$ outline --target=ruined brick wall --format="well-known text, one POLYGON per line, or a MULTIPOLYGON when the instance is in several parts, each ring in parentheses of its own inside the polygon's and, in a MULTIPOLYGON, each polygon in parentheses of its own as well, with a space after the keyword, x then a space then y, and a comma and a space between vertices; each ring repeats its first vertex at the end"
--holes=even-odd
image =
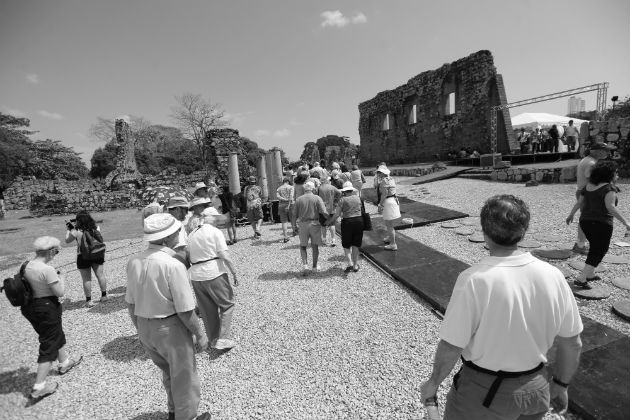
MULTIPOLYGON (((507 103, 502 78, 497 74, 491 52, 483 50, 444 66, 436 70, 421 73, 395 89, 381 92, 372 99, 359 104, 360 157, 362 165, 371 166, 382 160, 392 164, 418 162, 434 160, 436 154, 439 159, 445 159, 449 150, 459 151, 461 147, 469 147, 484 153, 490 153, 490 106, 507 103), (454 93, 455 113, 449 114, 449 93, 454 93), (415 104, 416 121, 409 119, 415 104), (389 117, 389 129, 384 129, 384 120, 389 117)), ((508 153, 517 146, 511 127, 509 109, 497 114, 497 152, 508 153)))

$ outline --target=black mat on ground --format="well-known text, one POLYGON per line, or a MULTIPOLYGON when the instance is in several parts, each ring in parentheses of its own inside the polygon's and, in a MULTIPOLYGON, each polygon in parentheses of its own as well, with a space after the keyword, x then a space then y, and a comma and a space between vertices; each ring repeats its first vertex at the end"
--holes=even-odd
POLYGON ((444 312, 456 280, 460 272, 469 267, 469 265, 422 244, 402 234, 397 234, 396 238, 399 251, 392 252, 384 249, 382 239, 378 231, 365 232, 362 250, 363 254, 399 281, 407 286, 441 312, 444 312))
MULTIPOLYGON (((630 363, 630 338, 590 318, 583 316, 584 330, 582 334, 583 350, 580 365, 571 385, 569 396, 571 409, 586 420, 597 419, 625 419, 625 415, 630 412, 630 371, 628 367, 630 363)), ((458 275, 470 265, 465 263, 422 244, 403 234, 397 234, 398 252, 384 250, 381 236, 382 232, 376 231, 365 232, 362 250, 364 255, 397 280, 404 284, 438 310, 444 313, 458 275)), ((549 363, 553 364, 556 352, 554 345, 549 353, 549 363)))
MULTIPOLYGON (((397 220, 394 227, 398 230, 421 226, 444 221, 468 217, 469 215, 461 212, 441 207, 412 200, 406 197, 399 197, 400 210, 402 218, 397 220), (403 223, 402 219, 413 219, 413 223, 403 223)), ((376 201, 376 197, 374 189, 363 189, 362 193, 365 199, 369 201, 376 201)))

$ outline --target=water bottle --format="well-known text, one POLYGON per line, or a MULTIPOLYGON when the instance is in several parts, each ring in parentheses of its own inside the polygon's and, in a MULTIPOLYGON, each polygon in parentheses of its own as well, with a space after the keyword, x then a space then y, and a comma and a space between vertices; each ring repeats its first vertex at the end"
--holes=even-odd
POLYGON ((424 403, 426 410, 427 415, 426 418, 428 420, 443 420, 439 412, 437 400, 437 396, 433 396, 426 399, 424 403))

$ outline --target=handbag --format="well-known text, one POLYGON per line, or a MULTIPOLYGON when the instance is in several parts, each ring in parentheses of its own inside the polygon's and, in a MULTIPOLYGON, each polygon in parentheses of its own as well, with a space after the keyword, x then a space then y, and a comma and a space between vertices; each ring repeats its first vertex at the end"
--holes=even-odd
POLYGON ((362 199, 361 202, 361 214, 363 221, 363 230, 366 231, 371 231, 372 229, 372 224, 370 216, 370 214, 365 211, 364 201, 362 199))

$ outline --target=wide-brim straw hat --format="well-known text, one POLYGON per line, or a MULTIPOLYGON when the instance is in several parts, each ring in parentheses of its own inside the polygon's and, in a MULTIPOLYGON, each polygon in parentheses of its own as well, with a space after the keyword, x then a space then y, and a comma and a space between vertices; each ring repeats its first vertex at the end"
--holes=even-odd
POLYGON ((206 184, 203 182, 197 182, 194 187, 194 189, 195 191, 202 188, 207 188, 206 184))
POLYGON ((167 209, 170 209, 178 207, 188 208, 189 207, 189 203, 187 199, 185 197, 181 197, 177 196, 178 197, 171 197, 168 202, 167 206, 167 209))
POLYGON ((191 208, 200 205, 211 203, 211 201, 209 198, 205 197, 195 197, 189 204, 189 208, 191 208))
POLYGON ((340 189, 341 192, 350 191, 354 191, 356 190, 353 185, 352 182, 348 181, 347 181, 345 182, 344 183, 342 189, 340 189))
POLYGON ((385 174, 383 175, 389 176, 390 172, 390 170, 384 165, 380 165, 377 169, 377 173, 379 172, 385 174))
POLYGON ((158 240, 166 237, 178 231, 182 226, 181 222, 176 219, 171 215, 167 213, 156 213, 158 214, 153 214, 144 219, 144 233, 143 240, 149 242, 158 240))

